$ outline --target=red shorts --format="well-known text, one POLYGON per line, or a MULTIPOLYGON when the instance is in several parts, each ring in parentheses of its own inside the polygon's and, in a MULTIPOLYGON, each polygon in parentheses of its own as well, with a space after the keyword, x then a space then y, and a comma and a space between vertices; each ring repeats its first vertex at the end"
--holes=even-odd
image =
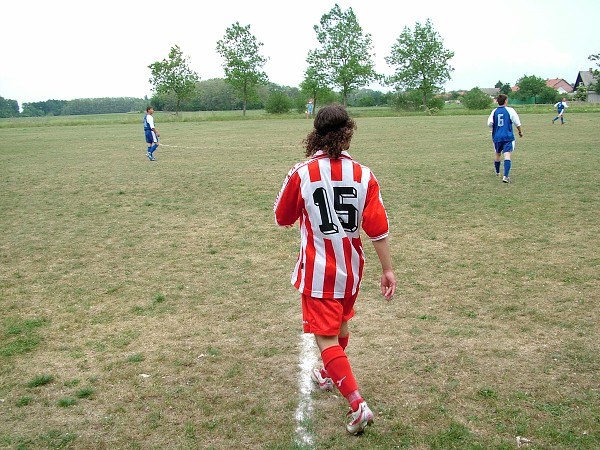
POLYGON ((311 333, 324 336, 338 336, 342 322, 346 322, 354 316, 354 311, 353 307, 356 300, 357 294, 350 298, 343 299, 321 298, 316 298, 302 294, 302 307, 303 329, 304 333, 311 333))

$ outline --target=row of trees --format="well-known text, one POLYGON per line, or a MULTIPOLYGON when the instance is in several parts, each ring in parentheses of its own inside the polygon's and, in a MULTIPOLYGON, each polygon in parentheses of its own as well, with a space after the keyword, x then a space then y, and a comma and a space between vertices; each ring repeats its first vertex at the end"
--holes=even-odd
MULTIPOLYGON (((320 47, 309 51, 306 60, 307 64, 300 90, 306 98, 312 98, 315 105, 332 91, 338 91, 344 105, 348 104, 349 96, 354 92, 375 82, 381 82, 393 87, 398 91, 410 90, 420 92, 424 107, 435 93, 441 92, 443 84, 450 79, 450 73, 454 70, 448 63, 455 53, 444 48, 442 40, 429 19, 424 25, 417 22, 413 30, 406 26, 392 48, 386 62, 394 68, 394 74, 387 78, 374 70, 372 38, 370 34, 364 34, 351 7, 344 11, 336 4, 331 10, 322 16, 319 24, 313 27, 320 47)), ((250 25, 242 26, 237 22, 226 30, 224 37, 217 42, 216 51, 222 57, 225 80, 242 100, 242 108, 244 115, 250 102, 257 98, 258 87, 268 85, 268 78, 263 68, 268 59, 259 53, 262 45, 250 31, 250 25)), ((195 95, 194 88, 200 77, 189 67, 188 60, 178 46, 173 46, 168 58, 148 65, 152 72, 150 81, 157 96, 174 95, 177 113, 183 103, 195 95)))
MULTIPOLYGON (((156 94, 151 98, 101 98, 65 100, 52 100, 24 103, 21 113, 17 101, 0 97, 0 118, 81 115, 136 112, 142 112, 148 104, 152 104, 157 110, 174 111, 178 108, 176 96, 170 92, 156 94)), ((242 110, 244 106, 243 101, 229 84, 223 78, 197 81, 192 97, 180 101, 179 108, 183 111, 211 111, 242 110)), ((271 113, 281 113, 293 110, 303 113, 306 107, 307 96, 298 88, 269 83, 263 86, 258 86, 256 96, 247 102, 247 109, 264 109, 271 113)), ((387 106, 394 94, 368 89, 359 89, 348 96, 348 106, 387 106)), ((323 103, 341 102, 342 98, 339 93, 330 90, 322 92, 321 99, 323 103)))

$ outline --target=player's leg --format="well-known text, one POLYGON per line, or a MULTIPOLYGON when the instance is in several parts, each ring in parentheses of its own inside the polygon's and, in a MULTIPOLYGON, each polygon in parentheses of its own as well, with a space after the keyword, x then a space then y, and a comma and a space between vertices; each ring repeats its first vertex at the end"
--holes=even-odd
POLYGON ((145 132, 145 136, 147 147, 147 154, 146 156, 152 161, 151 148, 152 150, 153 140, 152 132, 153 131, 149 130, 145 132))
POLYGON ((501 147, 499 147, 498 143, 494 143, 494 153, 495 151, 494 165, 496 176, 500 175, 501 155, 501 147))
POLYGON ((153 154, 156 149, 157 149, 159 145, 158 141, 158 137, 154 131, 152 131, 152 145, 149 152, 150 154, 151 159, 154 158, 153 154))
POLYGON ((503 152, 504 156, 504 171, 503 182, 507 183, 511 182, 510 181, 509 175, 512 163, 511 159, 512 157, 512 152, 514 149, 514 142, 506 143, 505 148, 503 152))

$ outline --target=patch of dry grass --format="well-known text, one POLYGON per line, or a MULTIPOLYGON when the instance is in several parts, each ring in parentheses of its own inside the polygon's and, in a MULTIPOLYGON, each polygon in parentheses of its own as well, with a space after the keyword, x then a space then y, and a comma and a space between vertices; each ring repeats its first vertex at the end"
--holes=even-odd
MULTIPOLYGON (((2 240, 0 246, 0 448, 301 448, 296 435, 300 307, 289 278, 297 253, 297 230, 279 230, 274 224, 271 205, 288 169, 304 155, 300 143, 311 126, 302 119, 157 124, 163 137, 156 164, 146 160, 140 127, 127 124, 0 129, 2 240), (31 383, 46 376, 46 383, 31 383)), ((379 298, 377 257, 366 241, 368 264, 348 352, 361 388, 377 416, 376 424, 358 439, 344 434, 345 403, 338 396, 313 393, 314 416, 309 426, 317 448, 514 448, 517 435, 532 440, 531 448, 594 448, 600 445, 600 394, 598 390, 598 203, 598 114, 571 114, 566 127, 551 126, 545 115, 522 116, 526 138, 518 142, 509 186, 493 177, 491 144, 483 116, 360 118, 351 154, 374 170, 380 182, 392 226, 392 245, 400 292, 391 305, 379 298)))

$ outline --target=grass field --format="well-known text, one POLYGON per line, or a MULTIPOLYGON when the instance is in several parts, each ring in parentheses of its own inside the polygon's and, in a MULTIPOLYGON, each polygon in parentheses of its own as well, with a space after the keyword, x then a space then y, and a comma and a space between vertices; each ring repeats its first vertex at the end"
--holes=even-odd
POLYGON ((311 392, 309 413, 298 423, 302 349, 299 296, 288 282, 298 249, 298 229, 280 230, 273 222, 272 203, 289 168, 304 156, 301 142, 312 126, 307 120, 157 121, 162 144, 153 163, 146 159, 140 116, 135 123, 77 123, 72 126, 0 126, 0 311, 0 449, 512 449, 518 446, 533 449, 596 449, 600 447, 599 263, 600 199, 600 113, 568 114, 566 126, 550 125, 551 113, 521 115, 525 137, 517 142, 509 186, 493 176, 492 146, 485 115, 435 117, 360 117, 350 153, 377 174, 390 219, 393 259, 400 290, 389 305, 378 294, 379 269, 375 252, 366 240, 367 265, 347 351, 362 393, 376 414, 376 422, 361 437, 348 436, 344 428, 345 402, 339 395, 311 392))

